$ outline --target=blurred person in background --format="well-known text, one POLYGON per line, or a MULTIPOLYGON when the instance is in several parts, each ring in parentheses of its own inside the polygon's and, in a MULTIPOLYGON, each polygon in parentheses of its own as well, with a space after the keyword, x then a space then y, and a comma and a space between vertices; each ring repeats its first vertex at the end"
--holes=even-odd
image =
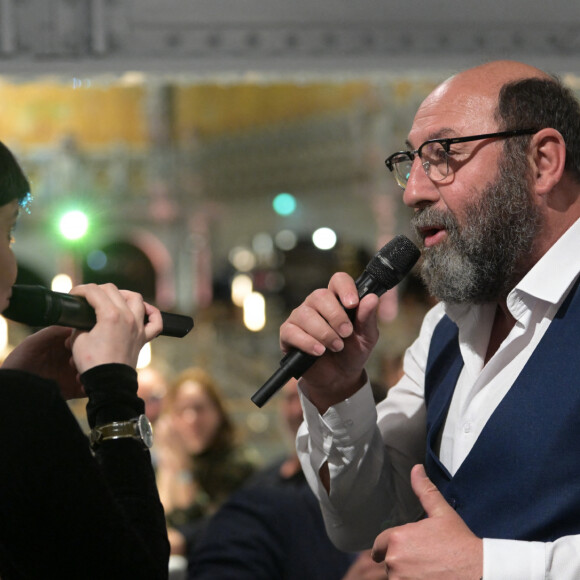
MULTIPOLYGON (((138 389, 137 394, 144 402, 145 406, 145 414, 149 420, 153 429, 162 413, 164 399, 166 395, 168 387, 168 382, 166 378, 166 374, 159 369, 152 366, 148 366, 137 370, 138 389)), ((157 447, 153 438, 153 445, 150 450, 153 467, 157 470, 157 447)))
POLYGON ((280 391, 277 411, 280 417, 282 436, 288 447, 287 453, 267 466, 257 471, 255 475, 249 480, 246 486, 281 485, 288 485, 301 486, 306 482, 295 448, 295 438, 303 419, 303 415, 299 397, 296 379, 292 379, 280 391))
POLYGON ((145 413, 153 427, 161 415, 163 408, 163 403, 168 387, 168 382, 164 373, 155 367, 149 366, 138 370, 138 396, 145 402, 145 413))
MULTIPOLYGON (((89 332, 56 326, 43 329, 27 337, 7 356, 0 370, 0 574, 3 580, 47 578, 74 579, 130 578, 157 579, 167 578, 169 548, 163 513, 147 448, 150 443, 143 403, 137 396, 136 366, 139 353, 144 344, 158 335, 162 329, 161 315, 157 309, 145 303, 139 294, 118 290, 113 284, 91 285, 73 287, 71 294, 85 297, 96 313, 96 324, 89 332), (87 412, 93 450, 65 400, 88 396, 87 412)), ((8 307, 17 273, 17 263, 11 247, 13 233, 19 213, 29 199, 29 183, 10 151, 0 142, 0 312, 8 307)))
POLYGON ((221 504, 254 473, 255 467, 245 448, 236 441, 234 424, 226 409, 225 403, 217 385, 209 373, 200 368, 192 367, 181 372, 171 384, 166 397, 164 414, 157 422, 156 434, 158 459, 157 474, 158 489, 165 511, 171 545, 172 554, 186 556, 194 545, 202 529, 221 504))
MULTIPOLYGON (((256 473, 244 487, 229 498, 208 524, 190 557, 188 576, 190 580, 268 580, 282 578, 286 580, 386 580, 387 576, 383 566, 373 561, 368 550, 359 554, 342 552, 335 547, 327 536, 318 502, 308 485, 296 453, 294 441, 303 418, 296 379, 292 379, 280 392, 278 409, 284 434, 291 444, 289 454, 256 473)), ((386 389, 373 385, 378 401, 385 397, 386 389)))

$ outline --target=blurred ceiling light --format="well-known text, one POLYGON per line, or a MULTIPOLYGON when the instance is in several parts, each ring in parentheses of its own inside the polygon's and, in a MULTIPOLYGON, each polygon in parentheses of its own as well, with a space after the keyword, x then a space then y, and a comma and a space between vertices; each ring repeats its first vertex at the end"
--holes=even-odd
POLYGON ((98 271, 104 269, 108 262, 108 258, 106 254, 101 250, 94 250, 89 253, 86 260, 88 265, 90 269, 94 271, 98 271))
POLYGON ((266 322, 265 305, 265 300, 262 294, 255 292, 251 292, 245 299, 243 305, 243 318, 246 328, 254 332, 261 331, 264 327, 266 322))
POLYGON ((276 234, 275 238, 275 242, 279 249, 285 251, 289 251, 296 247, 297 243, 297 236, 293 231, 286 229, 287 230, 282 230, 276 234))
POLYGON ((312 240, 314 244, 318 249, 323 250, 328 250, 334 248, 337 242, 337 235, 331 228, 323 227, 318 229, 314 232, 312 236, 312 240))
POLYGON ((243 247, 239 246, 232 249, 229 254, 229 260, 236 269, 241 272, 249 272, 256 266, 256 258, 252 251, 243 247))
POLYGON ((0 316, 0 358, 2 359, 6 356, 8 348, 8 327, 6 319, 2 316, 0 316))
POLYGON ((238 274, 233 279, 231 285, 231 299, 234 304, 239 307, 243 307, 245 298, 253 291, 253 282, 250 276, 243 274, 238 274))
POLYGON ((89 223, 87 215, 83 211, 77 210, 73 210, 65 213, 61 218, 59 222, 60 233, 68 240, 78 240, 84 236, 87 232, 89 227, 89 223))
POLYGON ((130 86, 141 85, 146 82, 146 77, 145 73, 138 71, 128 71, 121 75, 120 80, 122 84, 130 86))
POLYGON ((56 275, 51 282, 51 289, 56 292, 67 293, 72 289, 73 285, 71 277, 66 274, 62 273, 56 275))
POLYGON ((287 216, 293 214, 296 209, 297 204, 294 196, 289 193, 281 193, 276 195, 272 203, 273 208, 276 213, 283 216, 287 216))
POLYGON ((252 243, 252 247, 255 253, 259 255, 269 255, 273 252, 274 246, 272 238, 268 233, 259 233, 254 236, 252 243))
POLYGON ((147 367, 151 362, 152 358, 152 354, 151 345, 148 341, 142 348, 138 356, 137 369, 141 369, 147 367))

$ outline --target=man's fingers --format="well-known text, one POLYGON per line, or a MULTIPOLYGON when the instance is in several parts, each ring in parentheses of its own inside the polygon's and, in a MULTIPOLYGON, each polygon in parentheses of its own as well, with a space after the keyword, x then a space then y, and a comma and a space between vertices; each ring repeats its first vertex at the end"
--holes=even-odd
POLYGON ((414 466, 411 472, 411 482, 412 488, 417 497, 420 501, 428 517, 434 517, 443 516, 450 513, 456 513, 453 509, 447 502, 443 496, 427 476, 423 465, 418 465, 414 466))

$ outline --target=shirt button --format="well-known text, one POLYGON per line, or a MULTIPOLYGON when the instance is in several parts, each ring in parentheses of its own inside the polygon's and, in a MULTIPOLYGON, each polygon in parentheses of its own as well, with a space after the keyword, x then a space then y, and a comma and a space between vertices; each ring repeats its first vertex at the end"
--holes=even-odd
POLYGON ((349 420, 344 421, 343 424, 344 427, 351 427, 353 424, 353 420, 347 419, 349 420))
POLYGON ((471 432, 472 428, 471 423, 465 423, 463 427, 463 432, 467 434, 471 432))

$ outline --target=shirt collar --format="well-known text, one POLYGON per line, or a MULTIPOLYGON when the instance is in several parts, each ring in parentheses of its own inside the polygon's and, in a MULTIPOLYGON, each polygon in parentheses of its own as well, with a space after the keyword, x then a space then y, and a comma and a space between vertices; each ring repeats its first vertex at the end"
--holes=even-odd
POLYGON ((548 250, 508 295, 508 306, 512 297, 524 293, 537 299, 554 304, 561 302, 576 279, 580 270, 580 220, 577 220, 548 250))

